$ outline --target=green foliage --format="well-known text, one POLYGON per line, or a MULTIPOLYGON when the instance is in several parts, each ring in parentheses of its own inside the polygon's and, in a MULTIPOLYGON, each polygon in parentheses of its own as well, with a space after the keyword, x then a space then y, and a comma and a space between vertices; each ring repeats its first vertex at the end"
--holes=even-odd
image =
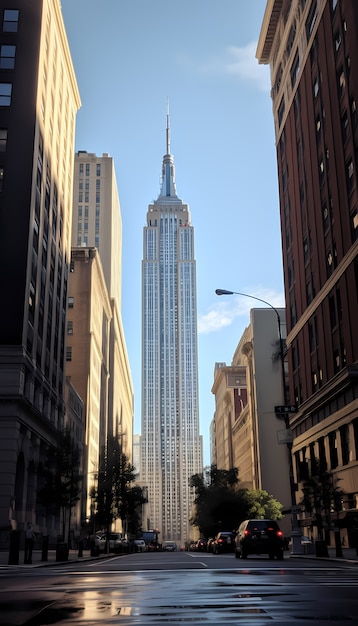
POLYGON ((198 528, 201 535, 206 538, 214 536, 221 530, 235 530, 244 519, 258 517, 276 519, 282 517, 282 505, 265 491, 241 489, 239 487, 238 469, 221 470, 212 465, 206 481, 203 475, 197 474, 191 477, 190 485, 195 491, 195 509, 190 523, 198 528))
POLYGON ((106 444, 100 456, 100 467, 97 478, 97 487, 92 489, 91 493, 91 497, 96 506, 96 520, 98 525, 103 527, 109 529, 114 520, 119 519, 126 522, 127 527, 133 526, 136 530, 139 524, 138 507, 142 501, 142 492, 140 488, 132 485, 136 477, 133 465, 131 465, 122 449, 121 441, 121 437, 109 436, 106 444))
POLYGON ((266 491, 257 489, 255 490, 247 490, 245 497, 248 509, 247 510, 247 518, 256 519, 267 519, 276 520, 282 518, 282 505, 266 491))

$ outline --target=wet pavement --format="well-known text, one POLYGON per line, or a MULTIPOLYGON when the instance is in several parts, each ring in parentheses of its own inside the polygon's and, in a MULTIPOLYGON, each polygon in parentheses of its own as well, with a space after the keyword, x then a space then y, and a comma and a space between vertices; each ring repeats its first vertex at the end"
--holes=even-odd
POLYGON ((343 558, 336 559, 333 548, 327 558, 318 558, 314 555, 290 556, 287 552, 283 561, 253 557, 246 560, 235 559, 232 554, 220 556, 204 553, 166 553, 92 556, 87 550, 79 558, 77 550, 70 551, 67 561, 56 561, 56 551, 49 550, 47 562, 42 561, 42 551, 34 551, 31 565, 23 564, 23 552, 19 556, 19 565, 7 565, 7 554, 0 552, 0 626, 45 626, 51 624, 62 626, 105 626, 109 625, 130 626, 172 626, 179 623, 201 626, 264 626, 271 624, 290 624, 294 626, 312 626, 323 625, 346 626, 357 623, 358 558, 354 550, 345 549, 343 558))
POLYGON ((287 558, 282 561, 252 558, 244 561, 235 559, 230 554, 221 557, 203 554, 177 553, 171 554, 158 553, 107 558, 83 563, 52 564, 49 568, 20 568, 5 580, 3 573, 0 590, 0 623, 4 626, 44 626, 52 623, 61 626, 105 626, 115 624, 121 626, 172 626, 179 623, 201 626, 266 626, 270 624, 292 624, 296 626, 310 626, 325 625, 344 626, 357 623, 358 568, 350 562, 338 564, 332 561, 320 564, 312 560, 293 561, 287 558), (122 571, 124 563, 130 564, 134 571, 122 571), (144 571, 143 564, 152 568, 144 571))

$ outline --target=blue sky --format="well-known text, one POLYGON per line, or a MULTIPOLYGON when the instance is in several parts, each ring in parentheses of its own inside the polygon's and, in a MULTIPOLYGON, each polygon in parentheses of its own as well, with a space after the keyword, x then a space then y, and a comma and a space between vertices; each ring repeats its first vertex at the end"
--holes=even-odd
POLYGON ((167 99, 170 103, 171 149, 175 161, 177 194, 190 208, 195 234, 195 254, 197 265, 200 421, 204 444, 204 463, 209 465, 209 427, 216 406, 211 392, 215 361, 230 364, 237 344, 249 320, 249 309, 259 304, 247 298, 215 296, 217 287, 253 294, 277 306, 284 306, 276 156, 270 89, 269 68, 258 64, 255 53, 267 0, 244 1, 233 0, 181 0, 177 3, 157 0, 62 0, 62 9, 82 102, 76 125, 76 148, 101 155, 106 151, 114 158, 123 223, 123 295, 122 314, 135 395, 135 432, 140 432, 141 388, 141 278, 142 240, 148 204, 159 195, 162 158, 165 152, 167 99))

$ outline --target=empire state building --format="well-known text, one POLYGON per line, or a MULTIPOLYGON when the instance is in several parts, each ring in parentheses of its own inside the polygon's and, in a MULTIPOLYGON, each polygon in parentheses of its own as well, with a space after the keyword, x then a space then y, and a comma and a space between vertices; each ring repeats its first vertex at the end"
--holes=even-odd
POLYGON ((142 415, 141 482, 148 487, 149 518, 146 523, 160 531, 160 541, 171 540, 182 543, 188 540, 192 533, 189 523, 194 496, 189 484, 191 475, 202 472, 202 439, 199 433, 196 280, 196 265, 194 255, 194 233, 189 208, 176 194, 174 159, 170 152, 170 125, 168 112, 166 130, 166 153, 163 158, 161 190, 157 200, 148 206, 147 224, 144 228, 142 275, 142 415))

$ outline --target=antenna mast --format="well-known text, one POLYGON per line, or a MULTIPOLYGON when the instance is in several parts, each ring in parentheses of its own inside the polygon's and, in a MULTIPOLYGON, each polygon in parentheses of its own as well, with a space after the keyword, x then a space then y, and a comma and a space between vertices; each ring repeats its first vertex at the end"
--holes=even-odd
POLYGON ((167 115, 166 138, 166 153, 169 154, 170 154, 170 122, 169 103, 169 97, 167 100, 167 115))

